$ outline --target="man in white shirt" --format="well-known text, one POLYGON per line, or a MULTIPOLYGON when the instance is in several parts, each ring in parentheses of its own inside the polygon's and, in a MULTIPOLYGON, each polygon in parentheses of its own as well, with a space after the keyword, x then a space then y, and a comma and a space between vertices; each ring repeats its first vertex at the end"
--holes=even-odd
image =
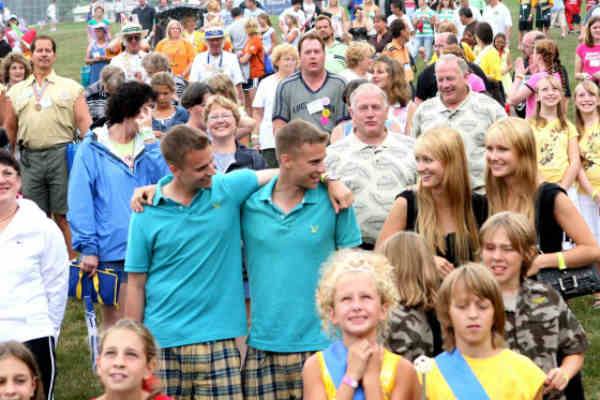
POLYGON ((189 82, 200 81, 205 81, 213 75, 217 73, 224 73, 228 75, 236 87, 240 99, 244 99, 241 85, 244 81, 237 56, 234 54, 223 50, 224 31, 219 27, 206 28, 205 37, 208 47, 208 51, 197 54, 192 64, 189 82))
POLYGON ((481 20, 490 24, 492 28, 494 36, 499 33, 504 33, 509 40, 512 26, 512 18, 509 9, 502 3, 498 0, 486 0, 487 5, 483 12, 481 20))
POLYGON ((257 18, 260 14, 265 13, 265 11, 259 8, 257 4, 256 0, 245 0, 245 7, 244 12, 243 14, 244 18, 257 18))
POLYGON ((142 39, 146 36, 148 31, 143 29, 141 25, 136 23, 129 23, 122 26, 120 34, 120 38, 125 40, 125 50, 111 60, 110 66, 111 65, 120 67, 125 72, 126 80, 131 80, 136 79, 141 81, 145 81, 147 75, 142 65, 142 59, 147 53, 142 50, 142 39))
POLYGON ((299 26, 304 26, 306 19, 305 15, 302 9, 302 0, 291 0, 291 6, 283 11, 279 18, 279 28, 283 34, 287 34, 287 26, 285 23, 286 16, 290 14, 294 15, 298 20, 299 26))

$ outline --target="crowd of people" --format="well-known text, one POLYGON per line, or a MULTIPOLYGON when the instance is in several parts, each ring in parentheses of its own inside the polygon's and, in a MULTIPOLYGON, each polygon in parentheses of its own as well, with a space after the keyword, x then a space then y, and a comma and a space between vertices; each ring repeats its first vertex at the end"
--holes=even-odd
MULTIPOLYGON (((90 7, 84 63, 91 67, 86 88, 53 69, 60 51, 51 35, 19 34, 2 61, 0 180, 0 251, 8 268, 0 284, 0 398, 53 399, 57 374, 55 357, 66 306, 70 261, 76 259, 89 277, 106 268, 119 275, 119 308, 102 304, 102 329, 96 371, 106 392, 97 399, 364 399, 585 399, 581 372, 589 342, 581 325, 560 293, 538 280, 542 269, 574 269, 600 261, 600 146, 600 8, 590 5, 582 21, 578 1, 521 2, 518 26, 520 56, 513 60, 509 50, 513 17, 501 0, 352 2, 295 0, 279 16, 278 31, 260 1, 206 0, 202 27, 194 11, 167 22, 163 39, 155 17, 169 3, 161 1, 158 10, 145 1, 109 22, 100 0, 90 7), (572 72, 566 69, 549 30, 554 18, 563 31, 581 29, 572 72), (566 118, 572 102, 575 120, 566 118), (571 90, 569 74, 579 83, 571 90)), ((21 31, 15 15, 9 31, 21 31)), ((600 310, 599 293, 591 306, 600 310)))

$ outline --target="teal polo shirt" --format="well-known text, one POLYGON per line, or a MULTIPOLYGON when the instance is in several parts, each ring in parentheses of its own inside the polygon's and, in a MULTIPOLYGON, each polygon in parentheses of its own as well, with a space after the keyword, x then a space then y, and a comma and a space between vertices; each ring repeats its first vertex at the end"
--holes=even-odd
POLYGON ((125 265, 126 272, 147 273, 143 322, 150 330, 162 348, 194 344, 231 338, 247 334, 247 330, 242 273, 240 214, 241 205, 258 187, 256 173, 248 170, 239 170, 226 175, 218 174, 213 177, 211 187, 198 191, 188 207, 163 196, 162 188, 174 178, 168 175, 159 181, 152 206, 146 206, 143 213, 132 213, 125 265))
POLYGON ((250 197, 242 208, 242 227, 245 258, 248 274, 252 307, 251 318, 251 328, 248 343, 253 348, 274 352, 289 353, 320 350, 330 345, 330 340, 322 330, 314 299, 321 264, 337 249, 361 245, 361 234, 353 207, 336 214, 329 200, 327 189, 322 185, 306 191, 303 201, 287 214, 272 202, 272 193, 277 179, 276 177, 250 197))

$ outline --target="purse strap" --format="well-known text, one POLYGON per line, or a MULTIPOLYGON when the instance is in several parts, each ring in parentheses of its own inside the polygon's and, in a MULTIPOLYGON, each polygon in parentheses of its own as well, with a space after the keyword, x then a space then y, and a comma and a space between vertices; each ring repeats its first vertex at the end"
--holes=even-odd
POLYGON ((541 204, 542 190, 546 183, 542 183, 538 188, 536 192, 535 200, 534 205, 534 226, 536 234, 536 249, 539 254, 543 254, 541 247, 540 230, 541 232, 540 225, 541 204))

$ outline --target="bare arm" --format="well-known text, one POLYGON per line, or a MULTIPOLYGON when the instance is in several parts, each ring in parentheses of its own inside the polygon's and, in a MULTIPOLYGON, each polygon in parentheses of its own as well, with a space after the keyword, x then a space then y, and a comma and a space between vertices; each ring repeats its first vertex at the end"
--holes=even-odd
POLYGON ((256 128, 257 124, 256 120, 252 118, 247 116, 243 116, 240 120, 239 126, 238 127, 236 131, 236 138, 239 139, 246 137, 251 134, 251 132, 256 128))
POLYGON ((391 400, 419 400, 420 396, 420 386, 415 368, 413 366, 407 359, 401 359, 396 369, 396 377, 402 377, 402 379, 396 379, 394 387, 391 396, 391 400))
POLYGON ((561 186, 566 189, 570 188, 577 176, 581 168, 581 164, 579 150, 578 140, 576 137, 569 139, 568 144, 568 151, 569 165, 564 173, 560 183, 561 186))
MULTIPOLYGON (((321 371, 318 359, 316 354, 313 354, 305 363, 302 372, 303 391, 304 399, 309 400, 326 400, 327 398, 321 375, 321 371)), ((340 386, 346 386, 345 384, 340 386)))
POLYGON ((513 83, 513 89, 511 94, 509 97, 508 102, 512 105, 517 105, 528 98, 534 92, 527 86, 522 84, 522 79, 516 77, 513 83))
POLYGON ((242 54, 239 58, 240 65, 241 64, 245 64, 249 62, 252 55, 251 53, 242 53, 242 54))
POLYGON ((284 121, 278 118, 277 118, 273 120, 273 131, 274 135, 276 135, 279 129, 287 125, 287 122, 284 121))
POLYGON ((562 362, 560 368, 555 368, 549 371, 545 382, 544 383, 545 388, 544 391, 545 394, 555 390, 561 391, 565 389, 569 381, 581 368, 583 364, 584 358, 583 354, 573 354, 565 357, 562 362))
POLYGON ((256 124, 259 128, 261 126, 263 118, 264 118, 264 107, 253 107, 252 110, 252 116, 256 122, 256 124))
MULTIPOLYGON (((563 252, 566 265, 569 269, 583 266, 600 260, 600 249, 596 243, 595 239, 586 222, 570 200, 563 192, 556 196, 554 207, 554 216, 559 225, 572 240, 576 246, 569 250, 563 252)), ((537 256, 534 260, 528 275, 535 275, 541 268, 556 268, 558 262, 557 257, 557 253, 547 253, 537 256)))
POLYGON ((75 101, 73 108, 75 121, 76 125, 79 129, 82 139, 86 135, 92 123, 92 120, 90 115, 88 106, 83 95, 81 93, 75 101))
POLYGON ((274 47, 278 44, 279 44, 279 40, 277 34, 275 30, 272 31, 271 36, 272 45, 270 51, 268 52, 269 56, 272 52, 274 47))
POLYGON ((12 146, 14 151, 16 147, 16 142, 18 127, 18 123, 16 115, 10 99, 7 95, 2 101, 3 106, 2 110, 5 117, 4 120, 4 127, 6 131, 7 136, 12 146))
POLYGON ((137 273, 129 272, 128 276, 127 293, 124 314, 126 318, 130 318, 143 323, 143 317, 145 306, 145 286, 147 278, 147 273, 137 273))
POLYGON ((342 121, 334 128, 330 137, 330 143, 334 143, 344 138, 344 124, 348 122, 349 121, 342 121))
POLYGON ((236 85, 235 84, 239 101, 243 101, 244 97, 243 89, 242 88, 242 84, 240 83, 236 85))
POLYGON ((395 201, 393 206, 389 213, 381 230, 375 246, 378 250, 388 238, 398 232, 405 230, 407 217, 407 200, 402 197, 398 197, 395 201))

